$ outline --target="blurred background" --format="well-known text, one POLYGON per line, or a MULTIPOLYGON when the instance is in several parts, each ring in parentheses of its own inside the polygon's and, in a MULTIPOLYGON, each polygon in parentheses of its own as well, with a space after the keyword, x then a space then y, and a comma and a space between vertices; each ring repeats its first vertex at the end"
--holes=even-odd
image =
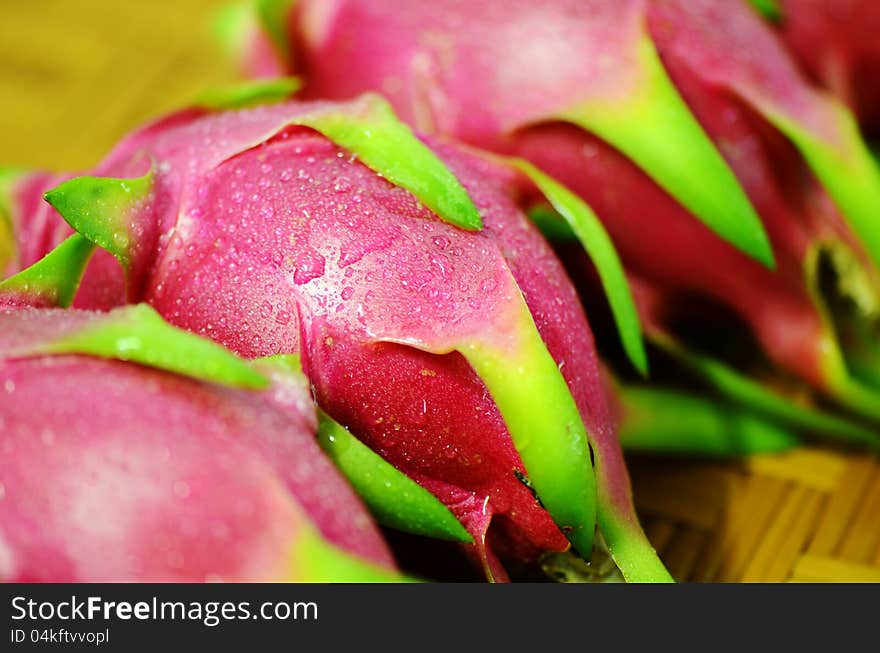
MULTIPOLYGON (((236 80, 236 70, 211 37, 216 12, 228 4, 222 0, 153 0, 138 3, 107 0, 0 0, 0 166, 76 171, 93 166, 121 136, 144 121, 184 105, 203 89, 236 80)), ((880 581, 880 466, 873 457, 816 447, 806 447, 781 455, 719 461, 629 456, 637 503, 645 528, 673 575, 681 581, 880 581)))
POLYGON ((235 79, 234 68, 212 40, 213 18, 219 9, 230 4, 221 0, 150 0, 146 2, 99 0, 0 0, 0 144, 0 164, 32 168, 77 169, 94 165, 122 134, 144 121, 187 103, 200 89, 235 79))

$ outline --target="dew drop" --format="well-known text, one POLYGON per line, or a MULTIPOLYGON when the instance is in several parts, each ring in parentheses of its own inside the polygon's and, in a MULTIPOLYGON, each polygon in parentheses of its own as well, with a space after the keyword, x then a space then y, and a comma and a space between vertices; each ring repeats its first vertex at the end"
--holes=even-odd
POLYGON ((333 188, 335 192, 340 193, 346 193, 350 191, 352 187, 351 183, 347 179, 343 178, 338 178, 335 182, 333 188))
POLYGON ((118 231, 113 233, 113 242, 115 246, 120 249, 124 249, 128 247, 129 243, 129 238, 124 232, 118 231))
POLYGON ((299 285, 303 285, 311 281, 316 278, 323 276, 325 272, 325 261, 324 257, 316 254, 301 257, 295 269, 293 279, 295 284, 299 285))

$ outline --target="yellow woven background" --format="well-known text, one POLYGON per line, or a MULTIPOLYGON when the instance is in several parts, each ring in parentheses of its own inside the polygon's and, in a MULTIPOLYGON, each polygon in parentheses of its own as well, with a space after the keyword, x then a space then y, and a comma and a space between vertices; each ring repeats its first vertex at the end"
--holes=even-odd
MULTIPOLYGON (((234 79, 234 71, 212 46, 207 26, 211 12, 226 3, 216 0, 151 0, 135 2, 104 0, 0 0, 0 164, 63 170, 87 168, 97 162, 119 137, 140 123, 167 110, 182 106, 201 89, 234 79)), ((808 448, 785 455, 719 463, 640 458, 631 460, 638 505, 645 527, 676 579, 699 581, 880 581, 880 466, 874 458, 862 455, 845 455, 830 449, 808 448)))
POLYGON ((229 4, 228 0, 0 0, 0 164, 57 169, 77 169, 91 166, 99 160, 121 135, 145 120, 187 103, 199 90, 235 79, 233 68, 212 43, 209 26, 215 11, 229 4))

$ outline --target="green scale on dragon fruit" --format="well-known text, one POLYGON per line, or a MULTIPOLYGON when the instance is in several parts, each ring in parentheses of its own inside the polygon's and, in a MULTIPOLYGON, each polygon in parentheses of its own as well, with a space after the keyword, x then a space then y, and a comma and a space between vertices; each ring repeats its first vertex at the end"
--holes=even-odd
MULTIPOLYGON (((540 190, 580 232, 595 234, 592 250, 634 365, 644 369, 644 351, 635 310, 620 263, 594 215, 570 193, 540 172, 449 144, 417 139, 375 95, 346 104, 289 102, 234 111, 194 108, 163 118, 124 139, 90 177, 71 178, 46 193, 47 200, 81 235, 104 248, 86 270, 79 296, 98 303, 147 302, 173 324, 213 339, 247 358, 298 353, 321 408, 448 506, 473 536, 470 553, 491 579, 507 578, 500 559, 533 560, 543 552, 573 548, 590 559, 596 527, 625 577, 632 580, 669 580, 639 525, 632 504, 629 481, 602 386, 592 335, 575 291, 548 244, 528 220, 519 202, 540 190)), ((59 217, 50 211, 38 233, 56 233, 59 217)), ((13 210, 13 224, 25 226, 35 215, 13 210)))
POLYGON ((525 157, 578 193, 594 209, 610 233, 630 273, 666 299, 664 313, 643 316, 651 339, 665 340, 679 316, 664 314, 696 295, 730 308, 746 323, 769 361, 869 421, 880 421, 880 349, 877 332, 880 244, 880 175, 850 110, 804 77, 770 26, 745 1, 675 0, 463 2, 459 0, 400 3, 354 0, 257 2, 262 34, 255 21, 239 23, 238 36, 252 74, 294 73, 303 77, 302 97, 347 98, 370 89, 385 93, 402 118, 427 133, 446 134, 497 152, 525 157), (820 286, 821 268, 831 265, 846 311, 831 311, 820 286))

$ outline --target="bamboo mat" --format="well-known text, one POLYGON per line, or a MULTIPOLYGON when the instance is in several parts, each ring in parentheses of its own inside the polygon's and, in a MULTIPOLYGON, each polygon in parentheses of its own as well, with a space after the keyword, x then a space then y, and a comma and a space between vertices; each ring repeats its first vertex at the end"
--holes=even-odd
MULTIPOLYGON (((120 136, 145 120, 182 105, 202 89, 234 79, 234 71, 211 46, 207 17, 225 2, 214 0, 152 0, 146 3, 105 0, 0 0, 0 164, 61 170, 86 168, 96 163, 120 136)), ((819 448, 805 448, 784 455, 737 461, 705 462, 640 457, 630 460, 638 508, 647 532, 674 576, 681 581, 813 582, 842 581, 880 582, 880 465, 875 458, 819 448)))
POLYGON ((711 462, 649 460, 643 457, 630 460, 638 510, 649 537, 676 580, 700 582, 880 582, 880 462, 876 457, 838 452, 821 448, 803 448, 780 455, 755 457, 740 461, 711 462))

